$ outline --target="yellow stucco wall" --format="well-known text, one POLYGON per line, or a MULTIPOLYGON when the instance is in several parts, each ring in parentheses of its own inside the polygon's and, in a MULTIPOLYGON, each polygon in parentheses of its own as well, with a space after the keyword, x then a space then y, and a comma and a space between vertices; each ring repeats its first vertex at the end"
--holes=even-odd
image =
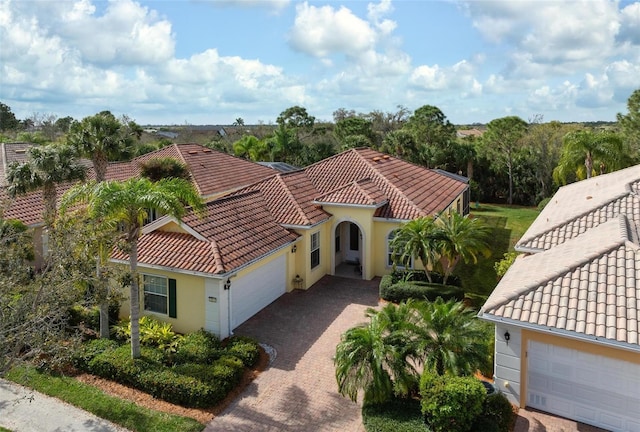
MULTIPOLYGON (((162 270, 143 268, 139 267, 140 281, 140 305, 141 307, 140 316, 147 315, 172 324, 173 330, 179 333, 185 333, 192 332, 204 327, 205 323, 205 313, 204 309, 205 293, 205 283, 203 277, 183 274, 162 270), (142 274, 158 276, 162 276, 176 280, 176 296, 177 318, 171 318, 167 315, 144 311, 143 300, 142 274)), ((125 298, 121 306, 120 313, 120 317, 127 319, 130 314, 129 291, 125 288, 124 296, 125 298)))

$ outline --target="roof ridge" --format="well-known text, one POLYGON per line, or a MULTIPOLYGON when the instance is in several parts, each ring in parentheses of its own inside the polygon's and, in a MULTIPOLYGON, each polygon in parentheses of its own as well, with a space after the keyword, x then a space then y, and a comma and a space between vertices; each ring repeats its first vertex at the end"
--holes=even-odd
POLYGON ((600 210, 616 201, 626 197, 631 196, 635 198, 640 202, 640 196, 639 196, 631 191, 626 191, 628 192, 623 192, 610 199, 609 201, 605 201, 602 205, 590 209, 578 214, 574 217, 566 221, 560 222, 537 234, 527 238, 523 237, 517 242, 516 247, 521 244, 543 236, 559 228, 597 211, 600 210))
MULTIPOLYGON (((277 174, 276 177, 277 181, 281 183, 282 186, 290 201, 294 202, 294 208, 298 214, 306 223, 310 223, 310 221, 303 209, 301 207, 297 200, 284 180, 282 174, 277 174)), ((307 176, 306 171, 303 170, 305 177, 307 176)), ((294 173, 300 173, 300 171, 295 171, 294 173)))
MULTIPOLYGON (((384 176, 366 159, 357 151, 355 151, 359 158, 373 171, 377 178, 381 178, 382 182, 388 184, 391 189, 402 199, 409 203, 417 212, 419 214, 424 214, 423 210, 412 200, 397 187, 394 183, 389 180, 384 176)), ((420 166, 407 161, 404 161, 403 159, 392 157, 394 156, 389 155, 389 159, 394 159, 399 160, 402 162, 411 164, 415 166, 420 166)), ((425 167, 420 167, 428 170, 433 172, 433 170, 425 167)), ((383 153, 375 151, 378 153, 383 154, 383 153)), ((386 194, 382 189, 380 190, 386 194)))
POLYGON ((220 249, 217 244, 217 243, 214 239, 210 239, 210 244, 211 250, 214 258, 214 262, 216 265, 215 273, 225 273, 225 268, 220 249))

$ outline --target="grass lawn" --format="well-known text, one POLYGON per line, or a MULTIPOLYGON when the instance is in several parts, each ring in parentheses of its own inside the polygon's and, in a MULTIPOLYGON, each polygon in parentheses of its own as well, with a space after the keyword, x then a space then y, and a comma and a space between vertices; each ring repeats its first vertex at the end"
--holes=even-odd
POLYGON ((7 378, 15 382, 26 386, 42 393, 55 397, 133 431, 141 431, 171 432, 175 431, 198 432, 203 430, 205 426, 193 419, 151 410, 109 395, 94 387, 80 382, 71 377, 50 375, 39 371, 32 367, 19 367, 10 371, 7 378))
POLYGON ((489 295, 497 283, 497 276, 493 266, 495 262, 499 261, 503 258, 503 254, 509 251, 513 251, 515 245, 540 212, 534 207, 513 206, 492 204, 482 204, 477 208, 472 204, 471 215, 481 219, 492 228, 489 240, 491 255, 487 258, 481 257, 476 265, 472 263, 466 264, 461 262, 456 269, 455 273, 461 278, 465 291, 479 295, 482 299, 489 295))

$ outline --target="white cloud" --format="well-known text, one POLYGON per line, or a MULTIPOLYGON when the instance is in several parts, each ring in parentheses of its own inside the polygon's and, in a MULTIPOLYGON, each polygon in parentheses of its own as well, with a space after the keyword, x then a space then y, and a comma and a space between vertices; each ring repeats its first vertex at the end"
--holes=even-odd
POLYGON ((297 5, 295 22, 290 34, 289 41, 291 46, 295 49, 315 57, 323 58, 338 53, 353 57, 358 57, 363 53, 374 48, 376 36, 370 24, 353 14, 350 10, 343 6, 336 10, 331 6, 314 7, 305 2, 297 5))
POLYGON ((228 7, 233 7, 238 6, 246 8, 250 8, 261 7, 267 8, 273 11, 273 13, 279 13, 289 5, 291 1, 289 0, 210 0, 209 2, 215 6, 228 7))
POLYGON ((409 78, 409 82, 417 89, 432 91, 441 90, 452 90, 461 91, 467 95, 477 95, 482 89, 482 85, 480 85, 474 76, 475 68, 470 62, 463 60, 449 67, 441 67, 437 64, 433 66, 423 65, 416 67, 409 78))

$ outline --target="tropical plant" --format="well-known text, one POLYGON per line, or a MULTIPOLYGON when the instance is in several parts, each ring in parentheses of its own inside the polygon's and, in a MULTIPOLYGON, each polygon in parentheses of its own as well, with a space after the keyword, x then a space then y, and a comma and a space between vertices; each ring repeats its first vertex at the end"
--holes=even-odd
POLYGON ((414 343, 406 337, 410 336, 406 331, 414 317, 411 305, 400 305, 388 304, 379 312, 371 308, 365 311, 370 323, 352 328, 343 334, 336 350, 335 362, 336 366, 336 377, 340 393, 355 401, 359 391, 363 390, 365 403, 381 403, 389 400, 394 393, 406 395, 416 387, 419 377, 411 361, 414 343))
POLYGON ((433 217, 427 216, 412 220, 406 223, 399 228, 390 243, 391 252, 393 263, 400 262, 404 267, 408 267, 413 258, 417 258, 422 262, 428 281, 432 282, 430 270, 432 270, 438 258, 436 250, 437 237, 434 235, 435 227, 435 223, 433 217))
POLYGON ((487 345, 484 340, 485 334, 480 322, 475 316, 474 311, 465 307, 463 302, 445 301, 439 298, 432 302, 416 302, 415 307, 419 317, 419 323, 415 328, 419 345, 417 349, 418 354, 426 369, 430 370, 439 375, 447 373, 455 375, 472 375, 485 360, 487 355, 487 345))
POLYGON ((163 179, 155 183, 145 178, 133 178, 124 182, 108 181, 97 183, 93 182, 75 187, 68 191, 63 198, 63 207, 67 208, 78 203, 83 203, 87 205, 89 215, 96 219, 109 220, 122 225, 124 229, 124 240, 129 255, 130 275, 130 316, 132 328, 131 343, 132 358, 140 357, 140 337, 139 316, 140 312, 138 276, 137 271, 137 254, 138 240, 148 209, 158 210, 164 214, 180 218, 187 212, 186 205, 192 206, 196 212, 201 214, 204 208, 203 202, 194 187, 188 182, 182 179, 163 179))
POLYGON ((269 156, 269 149, 266 142, 252 135, 246 135, 233 144, 233 150, 235 155, 241 157, 254 161, 265 161, 269 156))
POLYGON ((479 254, 490 255, 490 251, 488 247, 487 240, 489 233, 489 227, 484 224, 480 219, 464 216, 456 212, 437 218, 436 225, 435 236, 437 239, 437 252, 440 257, 439 261, 443 276, 443 284, 447 285, 447 280, 461 259, 465 262, 470 262, 477 263, 479 254))
POLYGON ((57 211, 57 184, 64 182, 85 179, 86 169, 75 160, 72 148, 65 146, 46 145, 48 146, 31 146, 28 151, 28 159, 22 163, 15 162, 9 165, 7 176, 8 185, 7 192, 13 197, 42 188, 42 198, 44 205, 44 222, 47 227, 51 228, 55 219, 57 211))
POLYGON ((634 161, 630 147, 619 134, 607 131, 601 132, 593 132, 586 129, 569 133, 564 137, 562 151, 559 162, 553 173, 553 177, 557 184, 566 184, 568 179, 574 176, 579 180, 592 177, 594 175, 615 171, 633 165, 634 161))

